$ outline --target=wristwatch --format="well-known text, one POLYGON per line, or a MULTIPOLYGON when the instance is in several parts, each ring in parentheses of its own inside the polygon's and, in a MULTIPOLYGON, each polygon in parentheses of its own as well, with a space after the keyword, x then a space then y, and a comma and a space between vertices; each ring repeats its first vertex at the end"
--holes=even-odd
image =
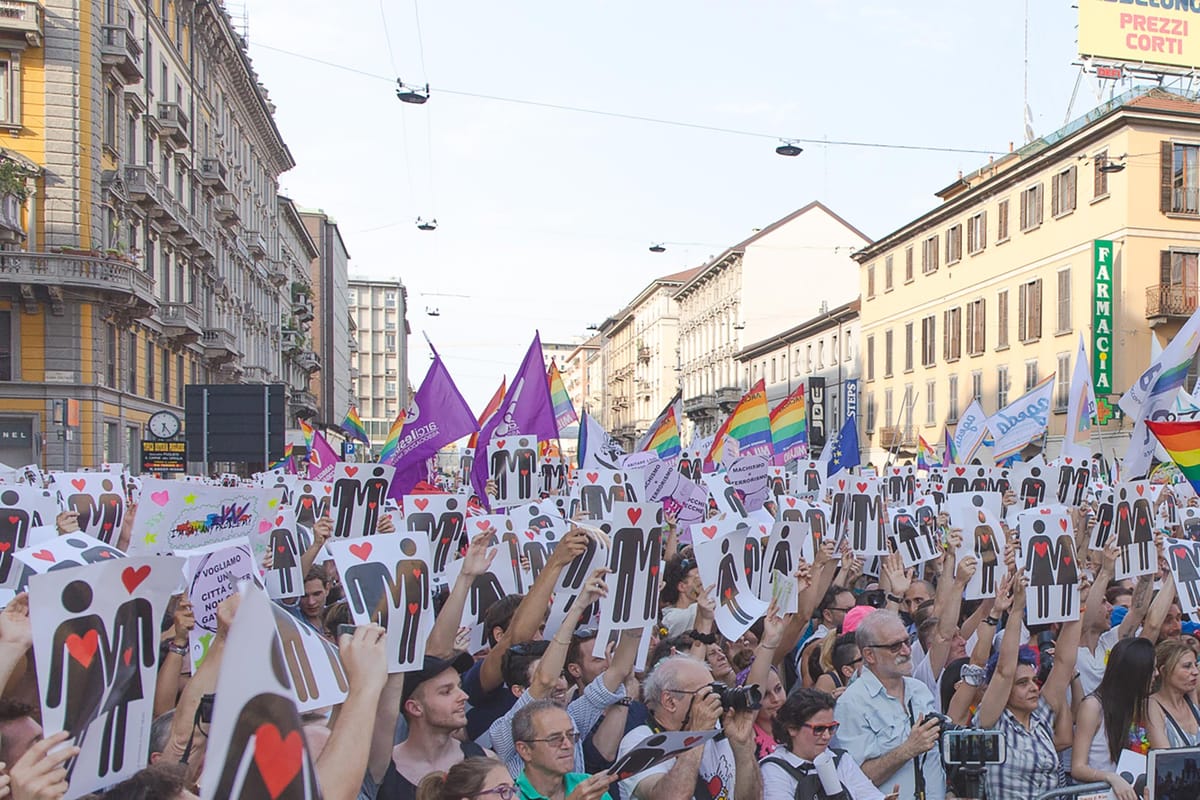
POLYGON ((887 601, 892 602, 899 604, 903 604, 903 598, 899 596, 889 593, 887 593, 886 596, 887 601))
POLYGON ((693 629, 686 634, 694 640, 707 645, 716 644, 716 635, 712 633, 705 634, 693 629))
POLYGON ((627 708, 631 706, 634 702, 633 698, 627 696, 619 699, 612 705, 622 706, 627 708))
POLYGON ((987 616, 982 620, 983 624, 995 627, 999 625, 1000 621, 999 619, 991 616, 987 616))
POLYGON ((173 642, 168 642, 167 648, 169 652, 185 657, 188 655, 189 649, 187 645, 177 645, 173 642))

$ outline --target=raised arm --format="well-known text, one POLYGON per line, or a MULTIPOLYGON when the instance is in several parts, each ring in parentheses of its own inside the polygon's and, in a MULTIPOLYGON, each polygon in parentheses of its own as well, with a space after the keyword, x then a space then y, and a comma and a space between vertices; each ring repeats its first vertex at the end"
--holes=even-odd
POLYGON ((204 696, 215 692, 229 629, 240 603, 240 595, 235 594, 227 598, 219 604, 217 612, 217 630, 204 660, 184 687, 175 711, 167 743, 163 750, 162 758, 165 763, 177 762, 182 759, 192 739, 192 753, 188 760, 195 765, 203 762, 198 754, 202 752, 207 736, 194 725, 196 712, 204 696))
POLYGON ((333 528, 333 523, 328 511, 313 525, 313 542, 301 556, 300 566, 302 575, 307 575, 317 557, 332 534, 333 528))
POLYGON ((476 577, 487 572, 499 549, 487 547, 492 534, 485 532, 476 536, 470 543, 459 573, 448 597, 436 617, 434 625, 429 637, 426 650, 428 654, 441 658, 450 658, 453 654, 455 639, 470 589, 476 577))
POLYGON ((825 541, 816 551, 811 569, 812 580, 807 588, 800 593, 798 613, 794 615, 786 626, 774 656, 775 664, 780 663, 795 647, 825 593, 832 584, 838 563, 834 558, 834 546, 832 542, 825 541))
POLYGON ((328 741, 315 765, 319 784, 324 800, 353 800, 357 797, 367 770, 370 750, 361 746, 362 735, 376 724, 376 713, 381 693, 388 676, 385 651, 386 629, 376 625, 358 626, 353 635, 342 634, 339 649, 349 684, 348 696, 339 709, 328 741))
POLYGON ((0 695, 6 695, 5 689, 15 674, 20 679, 19 670, 24 669, 26 654, 32 645, 32 628, 29 615, 29 598, 25 591, 13 597, 0 614, 0 695))
POLYGON ((163 657, 159 669, 154 698, 154 717, 159 716, 174 707, 178 698, 182 669, 189 644, 189 631, 196 625, 190 602, 186 595, 180 595, 173 614, 173 631, 171 646, 163 657))
POLYGON ((1101 563, 1085 599, 1085 608, 1081 626, 1089 638, 1089 646, 1095 646, 1095 636, 1092 632, 1109 627, 1108 620, 1105 619, 1104 602, 1108 584, 1114 576, 1116 559, 1119 551, 1116 542, 1116 537, 1110 537, 1101 553, 1101 563))
POLYGON ((1153 595, 1153 575, 1144 575, 1138 577, 1132 596, 1129 609, 1118 629, 1120 639, 1132 638, 1137 632, 1148 612, 1153 595))
POLYGON ((1014 582, 1013 603, 1002 639, 995 669, 990 682, 978 707, 977 716, 979 726, 989 728, 995 726, 1006 706, 1010 695, 1018 663, 1018 655, 1021 643, 1021 631, 1025 610, 1025 579, 1023 574, 1018 574, 1014 582))

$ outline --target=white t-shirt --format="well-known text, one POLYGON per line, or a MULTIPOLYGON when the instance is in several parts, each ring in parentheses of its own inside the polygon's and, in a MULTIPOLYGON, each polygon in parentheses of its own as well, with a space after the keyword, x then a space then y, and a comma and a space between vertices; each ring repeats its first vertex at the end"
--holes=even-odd
MULTIPOLYGON (((837 770, 839 779, 848 792, 851 800, 883 800, 884 795, 862 771, 860 767, 848 753, 843 753, 837 763, 837 770)), ((798 781, 782 767, 765 761, 761 763, 763 787, 763 800, 792 800, 795 796, 798 781)), ((769 758, 778 758, 798 768, 804 761, 785 747, 779 747, 769 758)))
MULTIPOLYGON (((734 800, 734 752, 722 733, 715 738, 705 744, 699 768, 699 780, 708 786, 710 796, 716 800, 734 800)), ((670 759, 621 781, 619 785, 622 797, 631 800, 638 785, 641 781, 654 776, 667 774, 675 764, 675 759, 670 759)), ((628 732, 621 740, 618 750, 618 760, 654 733, 648 725, 641 725, 628 732)))
POLYGON ((1076 668, 1079 673, 1084 696, 1094 692, 1099 685, 1104 674, 1109 652, 1119 640, 1119 628, 1114 627, 1099 635, 1095 653, 1083 646, 1079 646, 1076 664, 1076 668))
POLYGON ((670 607, 663 609, 661 617, 663 626, 668 632, 668 639, 686 633, 694 628, 697 610, 697 605, 694 603, 685 608, 670 607))

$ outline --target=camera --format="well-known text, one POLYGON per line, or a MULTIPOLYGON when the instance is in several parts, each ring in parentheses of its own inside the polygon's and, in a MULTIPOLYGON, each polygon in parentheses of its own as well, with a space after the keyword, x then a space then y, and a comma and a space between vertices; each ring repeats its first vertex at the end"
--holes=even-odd
POLYGON ((215 694, 207 694, 202 696, 196 709, 195 720, 195 724, 211 724, 212 714, 215 697, 215 694))
POLYGON ((760 709, 762 702, 762 692, 756 684, 742 687, 731 687, 719 682, 714 682, 708 685, 713 694, 720 699, 723 710, 728 711, 732 710, 736 711, 755 710, 760 709))
POLYGON ((1004 764, 1006 756, 1005 742, 1000 731, 974 728, 963 728, 956 726, 956 729, 944 730, 941 737, 941 746, 943 761, 946 765, 975 766, 1004 764))

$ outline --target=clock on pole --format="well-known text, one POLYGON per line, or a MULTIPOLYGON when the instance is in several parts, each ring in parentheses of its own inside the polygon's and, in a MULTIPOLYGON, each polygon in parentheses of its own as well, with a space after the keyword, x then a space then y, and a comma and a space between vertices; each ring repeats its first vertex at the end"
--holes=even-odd
POLYGON ((151 416, 148 422, 149 432, 156 438, 161 440, 173 438, 179 434, 181 426, 180 419, 172 411, 164 410, 157 412, 151 416))

